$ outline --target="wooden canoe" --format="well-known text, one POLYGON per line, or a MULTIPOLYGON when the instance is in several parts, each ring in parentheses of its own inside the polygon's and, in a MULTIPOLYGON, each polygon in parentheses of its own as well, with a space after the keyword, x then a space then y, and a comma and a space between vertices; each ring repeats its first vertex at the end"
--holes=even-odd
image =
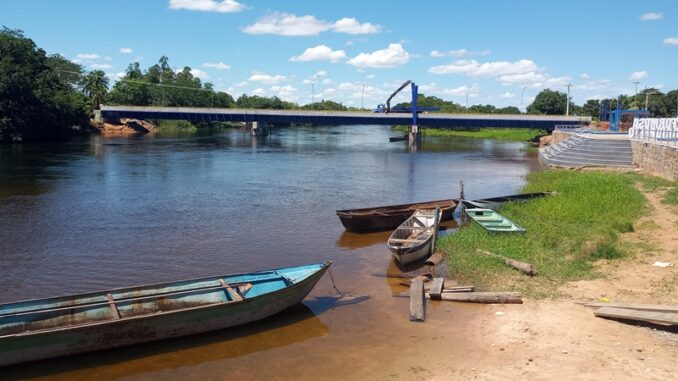
POLYGON ((423 259, 429 256, 433 250, 441 214, 440 208, 429 210, 416 210, 413 215, 400 225, 391 235, 387 243, 395 258, 402 265, 406 265, 423 259))
POLYGON ((526 230, 500 214, 490 209, 476 208, 465 209, 468 216, 488 231, 499 232, 523 232, 526 230))
POLYGON ((512 195, 481 199, 473 200, 464 200, 462 201, 467 208, 482 208, 493 209, 502 205, 507 202, 515 202, 526 201, 551 195, 554 193, 552 192, 537 192, 535 193, 528 193, 512 195))
POLYGON ((345 228, 350 231, 361 232, 391 230, 396 228, 411 216, 417 209, 431 209, 440 208, 441 212, 441 221, 445 221, 452 220, 457 204, 458 200, 454 199, 447 199, 415 203, 359 209, 338 210, 336 213, 345 228))
POLYGON ((217 330, 253 322, 268 317, 300 302, 312 289, 328 268, 332 262, 240 274, 204 278, 141 286, 44 299, 39 299, 0 305, 0 366, 100 350, 217 330))

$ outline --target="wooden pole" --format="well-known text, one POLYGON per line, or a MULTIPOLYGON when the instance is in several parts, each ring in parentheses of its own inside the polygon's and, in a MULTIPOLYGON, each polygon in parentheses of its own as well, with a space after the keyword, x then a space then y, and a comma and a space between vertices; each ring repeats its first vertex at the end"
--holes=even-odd
POLYGON ((478 252, 484 255, 500 259, 504 263, 530 276, 534 276, 537 272, 535 268, 531 264, 512 259, 507 257, 486 251, 485 250, 477 249, 477 253, 478 252))
POLYGON ((441 300, 441 295, 443 290, 444 282, 443 278, 433 278, 433 279, 430 286, 429 294, 431 299, 436 300, 441 300))
POLYGON ((424 286, 424 282, 420 279, 415 279, 410 286, 410 321, 425 321, 425 303, 424 286))
POLYGON ((461 302, 479 303, 498 304, 522 304, 521 294, 517 292, 467 292, 463 293, 441 293, 441 300, 461 302))

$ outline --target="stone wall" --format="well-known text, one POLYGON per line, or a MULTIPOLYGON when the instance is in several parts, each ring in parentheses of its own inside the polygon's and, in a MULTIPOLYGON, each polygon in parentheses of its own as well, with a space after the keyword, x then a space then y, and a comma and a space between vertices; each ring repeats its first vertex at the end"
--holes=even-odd
POLYGON ((667 178, 671 180, 678 180, 678 147, 673 147, 632 140, 633 159, 633 163, 642 169, 656 175, 667 178))

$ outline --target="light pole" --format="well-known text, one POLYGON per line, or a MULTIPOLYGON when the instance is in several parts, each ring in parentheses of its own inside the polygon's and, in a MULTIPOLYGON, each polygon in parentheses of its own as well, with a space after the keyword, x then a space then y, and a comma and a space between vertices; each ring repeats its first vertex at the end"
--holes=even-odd
POLYGON ((521 110, 523 107, 523 101, 524 93, 527 87, 528 86, 524 86, 521 92, 521 110))
POLYGON ((469 100, 469 94, 472 87, 470 84, 467 88, 466 99, 466 113, 468 113, 468 109, 469 105, 468 106, 469 100))
POLYGON ((569 116, 570 102, 570 93, 571 83, 568 83, 567 86, 567 92, 566 109, 566 116, 569 116))
POLYGON ((362 87, 361 100, 361 110, 365 109, 364 108, 364 97, 365 83, 362 83, 362 87))
POLYGON ((635 85, 635 94, 637 97, 638 93, 638 83, 639 85, 640 81, 633 81, 632 83, 636 84, 635 85))
POLYGON ((646 91, 645 94, 645 110, 648 110, 648 107, 649 95, 653 95, 658 93, 654 92, 650 92, 646 91))
POLYGON ((312 103, 311 101, 312 108, 316 107, 314 105, 314 83, 311 83, 312 91, 312 103))

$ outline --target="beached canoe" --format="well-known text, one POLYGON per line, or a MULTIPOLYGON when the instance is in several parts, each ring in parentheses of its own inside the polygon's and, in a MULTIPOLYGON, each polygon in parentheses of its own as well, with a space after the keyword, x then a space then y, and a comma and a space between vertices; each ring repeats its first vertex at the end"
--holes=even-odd
POLYGON ((526 230, 500 214, 490 209, 476 208, 466 209, 467 215, 476 222, 487 230, 495 232, 523 232, 526 230))
POLYGON ((431 209, 440 208, 441 212, 441 221, 447 221, 453 219, 454 212, 456 208, 458 200, 454 199, 447 199, 416 203, 387 206, 369 208, 342 210, 338 210, 336 213, 345 228, 350 231, 359 232, 391 230, 396 228, 411 216, 417 209, 431 209))
POLYGON ((204 278, 167 283, 116 289, 98 292, 5 304, 0 304, 0 366, 100 350, 217 330, 253 322, 268 317, 300 302, 309 293, 331 264, 325 263, 240 274, 204 278))
POLYGON ((554 193, 552 192, 538 192, 534 193, 528 193, 504 196, 474 200, 463 200, 464 206, 468 208, 482 208, 493 209, 498 207, 508 202, 515 202, 526 201, 551 195, 554 193))
POLYGON ((431 255, 433 249, 435 244, 435 240, 441 215, 440 208, 429 210, 416 210, 413 215, 400 225, 391 235, 387 243, 396 260, 402 265, 406 265, 423 259, 431 255))

